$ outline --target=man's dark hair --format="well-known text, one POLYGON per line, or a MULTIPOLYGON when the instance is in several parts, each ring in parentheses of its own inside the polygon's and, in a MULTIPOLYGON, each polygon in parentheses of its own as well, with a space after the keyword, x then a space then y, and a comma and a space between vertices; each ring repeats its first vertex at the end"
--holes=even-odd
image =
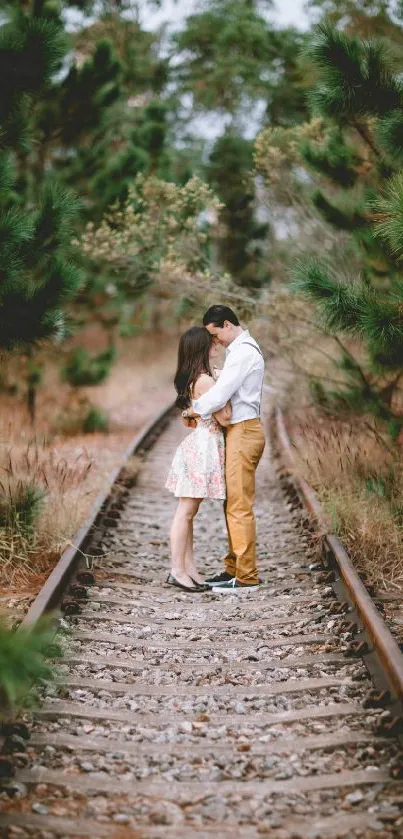
POLYGON ((232 309, 223 305, 214 305, 209 308, 204 315, 203 320, 203 326, 207 327, 210 323, 217 327, 223 327, 224 322, 228 321, 234 325, 239 326, 239 321, 236 315, 232 309))

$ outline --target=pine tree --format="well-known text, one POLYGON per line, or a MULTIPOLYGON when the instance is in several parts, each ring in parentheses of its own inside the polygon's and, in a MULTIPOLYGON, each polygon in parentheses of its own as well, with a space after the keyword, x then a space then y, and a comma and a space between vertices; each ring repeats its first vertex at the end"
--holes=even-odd
POLYGON ((229 131, 217 140, 212 151, 207 169, 207 178, 223 205, 220 215, 222 232, 218 242, 220 263, 232 276, 237 284, 250 288, 258 288, 269 279, 264 263, 262 241, 266 237, 267 225, 257 222, 255 214, 255 185, 252 173, 252 144, 237 133, 229 131))
POLYGON ((201 11, 188 16, 185 27, 173 39, 174 62, 172 72, 179 91, 192 103, 192 116, 198 112, 214 114, 226 127, 224 133, 217 139, 211 152, 206 170, 208 180, 225 206, 220 214, 222 233, 218 242, 218 253, 222 266, 231 273, 236 284, 258 290, 269 278, 264 266, 264 242, 268 225, 259 224, 256 217, 256 187, 252 174, 252 145, 244 136, 250 136, 251 126, 258 128, 259 122, 266 121, 272 124, 287 125, 295 120, 302 120, 306 114, 303 80, 298 54, 305 36, 292 28, 280 30, 264 14, 273 6, 268 2, 262 12, 262 4, 251 0, 208 0, 201 11))
POLYGON ((403 86, 384 45, 377 41, 365 41, 341 32, 328 24, 319 27, 308 48, 308 54, 316 69, 317 79, 310 96, 313 114, 322 118, 326 128, 319 144, 305 141, 300 145, 301 156, 319 182, 312 196, 315 206, 334 229, 346 231, 351 237, 361 268, 359 276, 341 275, 332 264, 315 257, 299 261, 294 270, 294 287, 317 305, 322 325, 331 335, 352 336, 362 342, 366 361, 360 365, 345 348, 339 364, 346 377, 347 385, 341 392, 328 394, 329 406, 368 413, 389 423, 390 432, 395 435, 403 425, 403 419, 393 401, 403 372, 403 280, 400 256, 403 250, 403 178, 400 169, 403 163, 403 86))
MULTIPOLYGON (((93 178, 92 185, 97 210, 96 217, 108 206, 116 201, 123 202, 127 199, 130 188, 137 174, 144 173, 148 175, 169 176, 170 168, 170 157, 166 149, 167 131, 167 116, 165 104, 159 100, 151 100, 136 117, 136 123, 128 133, 127 139, 122 145, 122 150, 114 154, 107 162, 106 145, 103 167, 93 178)), ((94 212, 90 215, 94 219, 94 212)))
MULTIPOLYGON (((201 12, 190 15, 186 21, 186 26, 174 36, 175 74, 180 91, 192 95, 193 107, 215 111, 242 118, 242 110, 252 114, 257 103, 267 102, 267 117, 269 121, 285 125, 290 119, 303 118, 306 112, 302 83, 303 77, 298 62, 298 53, 305 36, 293 28, 280 30, 261 14, 261 4, 252 0, 209 0, 201 12)), ((267 1, 265 12, 274 5, 267 1)))
POLYGON ((149 146, 144 126, 153 121, 151 116, 152 108, 161 108, 157 122, 165 123, 165 109, 158 97, 167 79, 167 62, 155 56, 157 37, 141 29, 138 23, 123 17, 126 8, 125 3, 109 8, 107 3, 101 10, 101 16, 73 38, 73 62, 65 78, 60 82, 56 80, 41 105, 37 117, 41 140, 38 156, 38 169, 42 172, 45 164, 54 168, 62 181, 82 195, 86 220, 98 221, 110 203, 125 200, 130 186, 137 174, 149 171, 155 162, 156 148, 149 146))
MULTIPOLYGON (((66 333, 66 303, 75 299, 84 276, 76 263, 80 251, 70 245, 85 218, 100 219, 109 204, 126 199, 130 185, 139 172, 160 172, 170 166, 165 144, 167 128, 165 106, 149 97, 150 87, 158 92, 164 82, 165 63, 154 57, 155 36, 142 31, 137 23, 130 24, 119 16, 125 9, 114 7, 113 15, 105 6, 98 28, 92 24, 87 42, 81 32, 81 45, 75 44, 75 53, 70 52, 71 42, 66 37, 59 9, 50 3, 40 0, 24 11, 9 5, 0 29, 0 70, 9 83, 0 101, 0 240, 2 244, 2 279, 0 287, 0 347, 7 350, 18 348, 27 354, 27 399, 30 416, 34 417, 36 392, 41 378, 41 371, 32 346, 43 339, 61 339, 66 333), (129 99, 147 90, 144 106, 132 108, 129 99), (101 35, 109 35, 119 46, 126 35, 121 61, 111 42, 101 35), (71 65, 67 75, 61 72, 63 63, 71 65), (70 188, 80 193, 80 203, 73 197, 70 188), (88 47, 88 55, 83 57, 84 44, 88 47)), ((88 304, 94 291, 104 293, 107 277, 92 278, 87 266, 86 289, 74 311, 76 319, 91 317, 92 306, 88 304)), ((88 12, 92 3, 78 3, 88 12)))
POLYGON ((0 317, 0 348, 8 350, 18 347, 28 347, 42 339, 62 337, 65 329, 65 305, 76 293, 83 277, 70 252, 70 242, 78 208, 77 201, 60 187, 52 177, 45 178, 35 194, 26 189, 26 161, 35 138, 32 128, 32 113, 35 103, 47 88, 54 73, 59 69, 66 50, 64 35, 58 23, 41 16, 26 14, 18 10, 12 10, 0 27, 0 75, 9 82, 2 93, 0 108, 0 232, 1 254, 0 317))
MULTIPOLYGON (((73 50, 70 54, 70 69, 64 78, 54 80, 36 111, 37 128, 40 139, 34 167, 41 179, 45 167, 54 171, 60 182, 78 192, 82 199, 82 221, 97 224, 114 204, 124 205, 137 174, 171 177, 171 155, 167 141, 169 127, 168 107, 160 96, 167 79, 167 60, 158 57, 158 36, 141 29, 138 20, 129 19, 128 14, 133 12, 132 4, 106 2, 100 7, 94 7, 95 19, 71 38, 73 50)), ((116 295, 109 293, 112 287, 108 271, 94 270, 93 265, 86 263, 86 284, 73 310, 77 327, 87 320, 96 319, 108 332, 108 339, 112 341, 121 316, 129 309, 122 294, 117 305, 116 295)))

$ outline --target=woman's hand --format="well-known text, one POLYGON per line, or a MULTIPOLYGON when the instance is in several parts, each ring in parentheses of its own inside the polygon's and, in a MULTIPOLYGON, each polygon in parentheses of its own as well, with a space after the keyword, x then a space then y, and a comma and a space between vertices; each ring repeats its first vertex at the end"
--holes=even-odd
POLYGON ((200 415, 195 412, 191 406, 186 409, 182 411, 182 418, 187 419, 194 419, 199 417, 200 415))
POLYGON ((193 428, 197 427, 197 422, 195 418, 191 418, 183 417, 182 415, 182 423, 188 428, 193 428))
POLYGON ((191 407, 190 407, 182 411, 181 415, 183 424, 189 428, 195 428, 197 425, 196 417, 199 415, 196 415, 191 407))

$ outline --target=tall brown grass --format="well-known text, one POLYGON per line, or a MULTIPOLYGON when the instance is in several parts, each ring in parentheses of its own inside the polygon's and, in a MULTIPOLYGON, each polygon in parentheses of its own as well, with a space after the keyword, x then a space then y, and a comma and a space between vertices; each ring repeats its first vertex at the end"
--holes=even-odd
POLYGON ((358 420, 350 424, 320 416, 314 407, 304 411, 304 419, 294 423, 292 433, 296 456, 297 471, 313 486, 324 505, 331 529, 339 535, 352 556, 358 568, 363 572, 370 583, 379 587, 401 589, 403 584, 403 457, 398 446, 392 446, 388 440, 383 441, 358 420))
POLYGON ((3 514, 0 519, 0 583, 1 587, 13 585, 18 575, 19 581, 33 572, 40 574, 49 564, 52 558, 63 547, 80 515, 80 503, 86 491, 86 484, 93 462, 81 451, 69 462, 55 450, 34 439, 25 445, 0 442, 0 488, 3 514), (28 515, 21 516, 19 510, 27 490, 36 492, 39 503, 32 502, 28 515))

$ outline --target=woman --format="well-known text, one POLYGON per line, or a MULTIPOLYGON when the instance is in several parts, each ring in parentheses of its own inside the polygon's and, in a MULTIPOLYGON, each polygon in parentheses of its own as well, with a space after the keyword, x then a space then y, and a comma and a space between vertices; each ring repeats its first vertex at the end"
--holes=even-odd
MULTIPOLYGON (((224 470, 225 462, 225 447, 223 427, 228 425, 231 415, 231 406, 230 402, 213 416, 195 419, 195 429, 182 442, 176 451, 165 486, 180 499, 171 527, 171 547, 172 567, 167 579, 167 583, 189 592, 197 592, 208 590, 194 564, 193 549, 193 521, 203 498, 225 499, 226 495, 224 470)), ((174 381, 178 396, 176 402, 177 407, 184 409, 189 407, 194 399, 198 398, 213 386, 215 380, 212 374, 212 363, 217 354, 217 347, 210 333, 203 327, 193 327, 182 335, 179 345, 177 370, 174 381)))

